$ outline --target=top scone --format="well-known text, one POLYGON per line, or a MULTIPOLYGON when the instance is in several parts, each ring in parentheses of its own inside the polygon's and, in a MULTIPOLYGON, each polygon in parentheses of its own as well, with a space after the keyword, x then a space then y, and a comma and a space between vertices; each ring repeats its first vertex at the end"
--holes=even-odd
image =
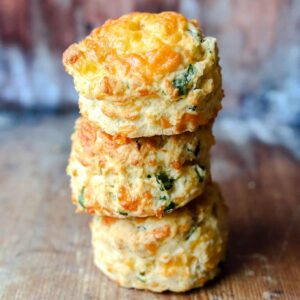
POLYGON ((206 124, 214 118, 221 107, 221 100, 223 95, 216 40, 211 37, 204 37, 196 21, 187 19, 180 14, 173 12, 164 12, 159 14, 143 13, 132 13, 115 20, 109 20, 102 26, 95 29, 80 43, 71 45, 65 52, 63 56, 63 62, 68 73, 73 76, 76 89, 80 95, 80 109, 82 114, 93 122, 97 122, 102 130, 111 135, 120 134, 133 138, 147 136, 176 134, 187 131, 194 131, 201 125, 206 124))

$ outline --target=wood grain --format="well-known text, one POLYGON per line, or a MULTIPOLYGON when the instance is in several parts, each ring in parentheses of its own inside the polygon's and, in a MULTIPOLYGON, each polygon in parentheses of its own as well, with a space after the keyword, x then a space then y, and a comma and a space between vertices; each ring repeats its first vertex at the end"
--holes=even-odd
POLYGON ((69 136, 73 128, 74 116, 68 116, 63 118, 45 117, 41 120, 27 121, 19 121, 18 125, 6 128, 0 130, 1 145, 0 150, 0 212, 1 216, 0 239, 0 299, 7 299, 152 299, 212 299, 216 300, 235 299, 300 299, 300 195, 299 191, 300 175, 300 168, 298 163, 282 149, 268 147, 258 144, 249 145, 247 154, 229 144, 219 144, 214 151, 214 174, 220 181, 230 209, 231 233, 228 256, 224 274, 217 280, 206 288, 179 295, 167 293, 161 295, 120 288, 100 273, 93 264, 88 225, 89 217, 85 215, 75 215, 74 208, 70 202, 70 195, 65 170, 69 148, 69 136))

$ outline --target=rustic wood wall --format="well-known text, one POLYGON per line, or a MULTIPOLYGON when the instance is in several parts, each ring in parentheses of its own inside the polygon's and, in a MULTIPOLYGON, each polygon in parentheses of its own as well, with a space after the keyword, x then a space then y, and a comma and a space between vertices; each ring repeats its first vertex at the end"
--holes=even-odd
POLYGON ((157 12, 165 10, 172 10, 179 11, 192 18, 198 18, 206 34, 216 36, 219 40, 227 99, 224 106, 229 109, 244 101, 245 95, 254 94, 266 88, 282 85, 283 79, 294 80, 299 74, 293 69, 300 69, 300 40, 299 36, 300 18, 300 1, 294 0, 167 0, 61 0, 0 0, 0 104, 20 104, 26 107, 44 106, 55 107, 76 102, 76 95, 73 89, 70 78, 64 73, 60 62, 61 52, 72 42, 80 39, 95 26, 102 23, 108 18, 113 18, 131 11, 148 11, 157 12))

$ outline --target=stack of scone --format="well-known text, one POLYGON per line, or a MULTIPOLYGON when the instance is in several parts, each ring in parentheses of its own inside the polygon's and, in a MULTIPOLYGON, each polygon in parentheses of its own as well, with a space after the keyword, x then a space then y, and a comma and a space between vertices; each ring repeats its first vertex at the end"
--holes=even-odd
POLYGON ((210 149, 214 143, 212 124, 220 108, 223 94, 216 39, 209 37, 204 37, 195 20, 188 20, 178 13, 165 12, 159 14, 133 13, 114 20, 109 20, 102 26, 96 29, 80 43, 71 45, 64 53, 63 62, 68 73, 72 75, 78 92, 81 116, 77 121, 72 140, 73 144, 67 171, 71 178, 72 199, 80 211, 85 211, 95 216, 91 224, 92 240, 96 265, 108 276, 123 286, 160 292, 166 290, 179 292, 202 286, 217 275, 225 254, 227 238, 227 211, 219 189, 210 179, 210 149))

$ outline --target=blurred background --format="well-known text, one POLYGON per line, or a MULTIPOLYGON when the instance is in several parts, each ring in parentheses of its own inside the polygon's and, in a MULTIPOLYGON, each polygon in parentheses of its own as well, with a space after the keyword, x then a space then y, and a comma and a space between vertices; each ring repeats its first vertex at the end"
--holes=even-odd
POLYGON ((108 18, 116 18, 125 13, 133 11, 143 11, 158 12, 166 10, 180 11, 189 18, 197 18, 205 34, 216 36, 219 42, 221 62, 223 68, 224 86, 226 97, 223 102, 224 108, 216 125, 215 130, 218 137, 241 145, 251 138, 255 138, 269 144, 280 144, 292 151, 295 156, 300 158, 300 143, 299 139, 300 111, 300 0, 294 0, 154 0, 43 0, 0 0, 0 126, 8 122, 8 116, 17 111, 38 114, 44 112, 65 112, 77 110, 77 99, 71 78, 64 72, 61 60, 63 50, 72 43, 81 39, 93 28, 100 25, 108 18))
POLYGON ((71 78, 65 73, 61 61, 62 52, 72 43, 80 40, 95 27, 112 18, 133 11, 159 12, 166 10, 178 11, 190 18, 197 18, 205 34, 217 37, 219 44, 225 94, 223 106, 214 127, 217 142, 212 151, 212 177, 220 184, 229 208, 231 230, 228 257, 225 267, 226 276, 206 289, 177 297, 169 294, 161 295, 158 299, 300 299, 300 133, 300 0, 84 0, 0 0, 0 212, 1 227, 0 232, 0 299, 156 299, 155 295, 136 294, 131 290, 119 289, 111 283, 93 266, 87 215, 75 216, 65 169, 70 151, 70 138, 78 111, 77 98, 71 78))

